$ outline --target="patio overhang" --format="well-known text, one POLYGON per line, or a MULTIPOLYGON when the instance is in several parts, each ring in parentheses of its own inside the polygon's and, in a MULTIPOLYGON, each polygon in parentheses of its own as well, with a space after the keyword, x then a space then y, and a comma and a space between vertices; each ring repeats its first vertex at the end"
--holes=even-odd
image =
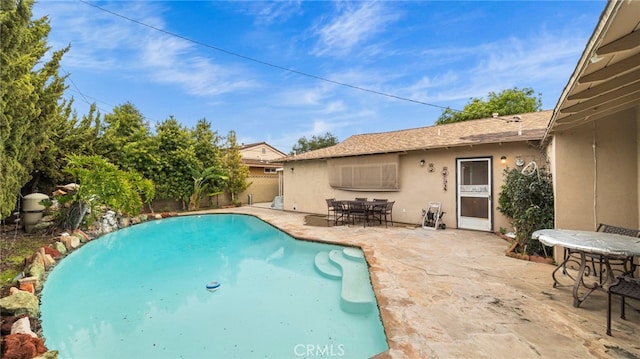
POLYGON ((640 17, 640 1, 609 1, 606 6, 594 31, 568 83, 564 89, 553 112, 551 120, 542 142, 548 142, 552 131, 569 129, 640 105, 640 17))

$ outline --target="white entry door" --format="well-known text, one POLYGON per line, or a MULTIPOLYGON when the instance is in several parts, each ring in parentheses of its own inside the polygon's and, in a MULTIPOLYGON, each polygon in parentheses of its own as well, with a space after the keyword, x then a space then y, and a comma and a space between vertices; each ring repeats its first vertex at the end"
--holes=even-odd
POLYGON ((471 159, 457 159, 457 216, 458 228, 486 231, 492 231, 492 202, 491 193, 492 183, 491 173, 492 163, 491 158, 475 158, 471 159))

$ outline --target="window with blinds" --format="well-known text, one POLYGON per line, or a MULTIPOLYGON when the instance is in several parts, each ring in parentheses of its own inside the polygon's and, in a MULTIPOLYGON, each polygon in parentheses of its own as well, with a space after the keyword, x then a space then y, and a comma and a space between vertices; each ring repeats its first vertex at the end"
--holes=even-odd
POLYGON ((330 186, 344 190, 365 191, 395 191, 399 190, 398 170, 399 164, 399 156, 396 154, 378 155, 355 157, 332 159, 327 161, 329 180, 330 186))

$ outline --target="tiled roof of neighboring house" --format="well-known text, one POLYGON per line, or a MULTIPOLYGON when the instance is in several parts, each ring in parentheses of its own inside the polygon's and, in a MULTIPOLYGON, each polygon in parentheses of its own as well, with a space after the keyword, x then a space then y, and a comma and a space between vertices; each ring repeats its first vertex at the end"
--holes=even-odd
POLYGON ((354 135, 333 146, 279 159, 282 162, 376 154, 401 152, 415 150, 455 147, 481 144, 500 143, 537 140, 542 139, 553 112, 549 110, 516 115, 520 118, 519 122, 514 115, 466 121, 443 125, 425 127, 388 132, 354 135))

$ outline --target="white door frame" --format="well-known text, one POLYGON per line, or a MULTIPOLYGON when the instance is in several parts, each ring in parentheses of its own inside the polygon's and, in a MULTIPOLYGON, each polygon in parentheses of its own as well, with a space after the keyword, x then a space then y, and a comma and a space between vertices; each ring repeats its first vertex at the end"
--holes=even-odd
POLYGON ((492 219, 492 211, 493 207, 492 194, 492 157, 478 157, 474 158, 460 158, 456 159, 456 176, 457 228, 485 231, 492 231, 493 224, 492 219), (469 171, 474 169, 467 166, 463 166, 469 162, 475 162, 476 166, 481 162, 486 162, 486 173, 483 166, 476 167, 477 170, 475 174, 469 171), (468 215, 472 212, 478 213, 476 215, 468 215), (468 208, 462 208, 465 206, 473 206, 468 208))

